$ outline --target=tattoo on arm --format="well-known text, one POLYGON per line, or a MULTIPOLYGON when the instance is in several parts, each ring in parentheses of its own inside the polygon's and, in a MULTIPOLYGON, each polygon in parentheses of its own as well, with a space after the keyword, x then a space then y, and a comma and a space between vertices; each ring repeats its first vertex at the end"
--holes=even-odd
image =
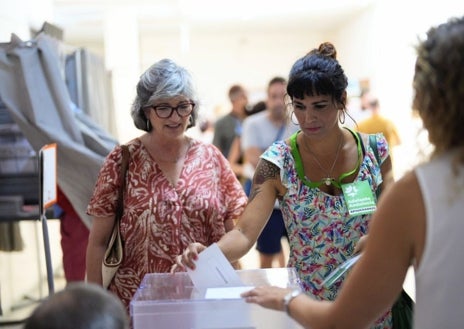
POLYGON ((252 189, 250 193, 249 200, 250 203, 261 190, 261 186, 265 181, 278 178, 280 170, 277 166, 270 162, 266 160, 261 159, 258 163, 253 179, 253 184, 252 189))

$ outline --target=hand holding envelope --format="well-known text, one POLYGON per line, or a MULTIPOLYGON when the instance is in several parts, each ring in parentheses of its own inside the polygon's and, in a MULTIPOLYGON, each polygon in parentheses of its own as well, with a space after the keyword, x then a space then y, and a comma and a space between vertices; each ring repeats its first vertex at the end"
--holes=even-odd
POLYGON ((195 269, 193 270, 187 267, 187 272, 192 282, 197 289, 202 290, 206 290, 205 299, 230 299, 241 298, 240 294, 245 291, 251 290, 253 286, 245 286, 240 278, 230 263, 216 244, 213 244, 198 255, 198 259, 195 263, 195 269))
POLYGON ((180 271, 184 272, 188 268, 192 269, 192 270, 196 268, 195 262, 198 258, 199 253, 206 249, 206 247, 200 243, 191 243, 187 248, 182 254, 176 257, 176 262, 171 268, 171 273, 179 272, 180 271))

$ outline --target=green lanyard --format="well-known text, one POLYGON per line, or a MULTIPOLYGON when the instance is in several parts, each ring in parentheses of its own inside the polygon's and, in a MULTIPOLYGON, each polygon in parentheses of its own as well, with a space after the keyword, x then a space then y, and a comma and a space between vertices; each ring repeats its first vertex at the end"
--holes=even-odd
MULTIPOLYGON (((311 188, 316 188, 327 182, 324 181, 316 182, 311 182, 305 177, 304 170, 301 158, 296 140, 298 135, 301 131, 300 129, 290 137, 290 141, 291 151, 295 161, 296 170, 299 177, 302 180, 304 184, 311 188)), ((351 175, 356 172, 360 164, 362 155, 361 142, 358 134, 354 133, 351 129, 344 127, 347 129, 353 134, 356 140, 357 144, 358 156, 358 160, 356 165, 354 169, 348 172, 342 173, 338 179, 339 180, 331 179, 331 184, 338 188, 341 188, 341 181, 345 178, 351 175)))

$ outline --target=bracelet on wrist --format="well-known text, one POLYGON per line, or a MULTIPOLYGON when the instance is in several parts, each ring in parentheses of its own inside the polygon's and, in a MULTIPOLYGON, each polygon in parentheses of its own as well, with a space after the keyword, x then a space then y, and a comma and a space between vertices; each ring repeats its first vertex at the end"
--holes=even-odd
POLYGON ((284 308, 287 315, 291 316, 289 310, 289 305, 290 303, 293 299, 303 293, 298 289, 295 289, 284 296, 283 303, 284 301, 284 308))

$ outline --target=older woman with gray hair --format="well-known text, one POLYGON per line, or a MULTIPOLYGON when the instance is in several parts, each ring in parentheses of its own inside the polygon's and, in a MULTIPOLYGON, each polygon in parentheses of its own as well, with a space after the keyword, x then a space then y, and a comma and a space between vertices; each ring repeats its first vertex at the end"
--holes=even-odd
MULTIPOLYGON (((169 272, 177 256, 193 241, 208 245, 217 241, 234 226, 234 221, 243 212, 247 199, 245 193, 227 161, 216 147, 188 137, 185 133, 187 129, 195 125, 197 115, 198 101, 189 72, 169 59, 163 59, 153 65, 141 76, 137 86, 137 95, 130 111, 135 125, 143 134, 127 143, 130 158, 125 180, 126 184, 123 200, 124 208, 120 226, 124 248, 124 259, 108 288, 118 296, 127 307, 145 274, 169 272)), ((118 145, 107 157, 102 167, 87 211, 93 218, 87 252, 87 281, 102 284, 101 265, 107 242, 112 231, 118 200, 118 190, 121 180, 122 147, 118 145)))

